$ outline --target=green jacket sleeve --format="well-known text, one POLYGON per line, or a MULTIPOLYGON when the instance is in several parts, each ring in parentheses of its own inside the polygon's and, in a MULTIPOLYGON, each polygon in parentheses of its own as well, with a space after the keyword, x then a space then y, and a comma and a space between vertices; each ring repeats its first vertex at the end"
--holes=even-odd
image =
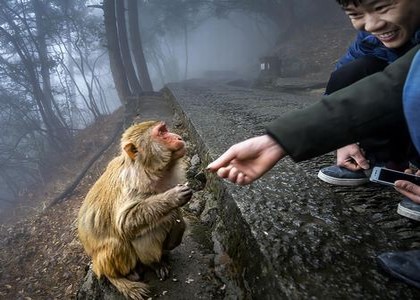
POLYGON ((412 60, 420 46, 416 46, 402 57, 391 64, 382 72, 376 73, 330 95, 325 96, 319 101, 305 108, 291 112, 279 117, 274 123, 267 127, 267 132, 281 145, 294 161, 300 161, 312 158, 373 135, 379 131, 396 126, 400 126, 405 122, 402 109, 402 93, 405 80, 412 60))

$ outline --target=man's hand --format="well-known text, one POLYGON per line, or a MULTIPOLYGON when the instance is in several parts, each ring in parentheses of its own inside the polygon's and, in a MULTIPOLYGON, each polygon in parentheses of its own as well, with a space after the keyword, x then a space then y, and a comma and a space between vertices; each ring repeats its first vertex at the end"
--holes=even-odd
MULTIPOLYGON (((396 190, 414 202, 420 204, 420 186, 405 180, 399 180, 394 183, 395 187, 396 190)), ((404 172, 406 173, 412 174, 415 172, 413 172, 409 169, 404 172)), ((417 171, 415 175, 420 177, 420 171, 417 171)))
POLYGON ((208 165, 207 169, 212 172, 216 172, 219 177, 225 178, 236 184, 243 185, 249 184, 259 178, 268 171, 281 159, 286 156, 286 153, 282 147, 273 139, 268 135, 264 135, 252 138, 231 146, 226 152, 213 162, 208 165))
POLYGON ((351 144, 337 150, 337 165, 345 168, 352 171, 356 171, 364 169, 369 169, 369 163, 366 159, 364 155, 365 155, 362 149, 356 144, 351 144))

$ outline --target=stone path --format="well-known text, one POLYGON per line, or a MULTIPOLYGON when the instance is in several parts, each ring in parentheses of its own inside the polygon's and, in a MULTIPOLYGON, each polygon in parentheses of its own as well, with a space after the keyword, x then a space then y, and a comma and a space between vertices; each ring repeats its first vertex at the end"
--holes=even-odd
MULTIPOLYGON (((420 248, 420 224, 399 216, 396 211, 400 196, 390 188, 369 184, 363 187, 353 188, 331 187, 315 178, 319 168, 334 162, 334 157, 330 154, 313 160, 297 164, 288 159, 283 160, 265 176, 250 186, 238 187, 210 176, 208 186, 218 197, 218 220, 215 234, 234 263, 236 278, 245 294, 256 299, 419 299, 420 291, 382 274, 374 258, 383 251, 420 248)), ((315 96, 262 91, 233 86, 216 81, 191 80, 183 83, 169 84, 165 92, 166 97, 170 97, 187 124, 199 147, 204 166, 226 150, 231 144, 264 132, 264 127, 282 113, 303 107, 317 100, 315 96)))

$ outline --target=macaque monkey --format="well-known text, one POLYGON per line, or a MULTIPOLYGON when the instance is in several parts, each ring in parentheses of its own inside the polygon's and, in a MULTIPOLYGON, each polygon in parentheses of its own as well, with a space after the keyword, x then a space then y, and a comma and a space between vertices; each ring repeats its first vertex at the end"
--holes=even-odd
POLYGON ((193 192, 186 184, 183 158, 186 152, 185 143, 179 135, 169 132, 164 122, 148 121, 131 126, 123 134, 121 140, 121 154, 112 160, 103 174, 89 191, 81 207, 78 217, 78 234, 86 252, 92 259, 92 269, 99 278, 105 276, 126 298, 140 300, 148 295, 148 284, 139 281, 136 266, 148 266, 154 269, 161 279, 165 279, 169 274, 168 268, 162 259, 162 255, 165 250, 171 250, 180 244, 185 228, 185 224, 179 208, 190 200, 193 192))

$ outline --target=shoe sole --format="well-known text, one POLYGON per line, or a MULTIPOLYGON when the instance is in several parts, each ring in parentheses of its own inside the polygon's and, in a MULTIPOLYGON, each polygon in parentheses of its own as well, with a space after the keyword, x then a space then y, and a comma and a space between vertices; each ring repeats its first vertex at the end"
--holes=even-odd
POLYGON ((397 213, 403 216, 413 220, 420 221, 420 213, 416 212, 413 212, 413 210, 408 209, 405 207, 399 204, 397 209, 397 213))
POLYGON ((369 182, 369 178, 353 179, 346 179, 333 177, 325 174, 321 171, 319 171, 318 174, 318 178, 325 182, 326 182, 333 185, 344 186, 357 186, 365 184, 369 182))

